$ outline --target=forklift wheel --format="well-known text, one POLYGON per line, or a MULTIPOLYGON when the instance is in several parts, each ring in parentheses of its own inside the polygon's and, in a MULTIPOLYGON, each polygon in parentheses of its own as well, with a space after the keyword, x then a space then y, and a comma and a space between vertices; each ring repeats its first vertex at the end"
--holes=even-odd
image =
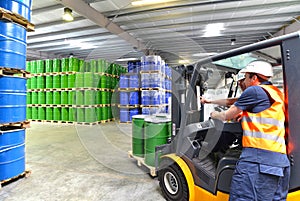
POLYGON ((160 186, 163 194, 167 201, 188 201, 188 186, 184 175, 180 168, 175 164, 166 167, 162 169, 158 172, 158 177, 160 186))

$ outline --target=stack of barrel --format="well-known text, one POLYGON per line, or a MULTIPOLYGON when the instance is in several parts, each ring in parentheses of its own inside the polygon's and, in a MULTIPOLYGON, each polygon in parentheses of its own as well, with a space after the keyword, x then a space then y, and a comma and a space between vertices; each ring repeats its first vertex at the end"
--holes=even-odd
MULTIPOLYGON (((156 146, 167 144, 172 133, 172 123, 170 117, 166 115, 134 115, 132 118, 132 154, 137 157, 143 158, 146 165, 151 166, 155 166, 156 161, 155 160, 156 150, 156 146)), ((159 156, 157 159, 159 160, 159 156)))
POLYGON ((28 71, 31 71, 33 76, 28 83, 28 98, 27 102, 28 106, 28 118, 34 120, 38 120, 86 123, 97 123, 112 119, 111 98, 115 87, 119 81, 119 76, 123 67, 115 64, 111 64, 102 59, 93 59, 89 61, 84 61, 74 57, 49 60, 42 60, 27 62, 28 71))
POLYGON ((0 0, 0 6, 1 12, 7 12, 6 14, 11 17, 10 22, 0 18, 0 66, 1 70, 0 83, 0 154, 0 181, 6 180, 20 175, 25 172, 25 130, 22 126, 26 119, 26 78, 27 72, 25 71, 26 61, 26 53, 27 27, 30 23, 31 9, 31 0, 0 0))

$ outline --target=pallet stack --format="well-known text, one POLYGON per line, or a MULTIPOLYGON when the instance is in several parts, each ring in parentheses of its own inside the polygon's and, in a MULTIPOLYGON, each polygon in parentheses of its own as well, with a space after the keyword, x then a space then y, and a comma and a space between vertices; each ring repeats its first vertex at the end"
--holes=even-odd
POLYGON ((27 173, 25 170, 25 129, 28 125, 26 118, 26 80, 29 76, 29 73, 25 71, 26 59, 26 49, 27 31, 34 31, 34 25, 30 23, 31 9, 31 0, 21 1, 1 0, 0 3, 0 100, 1 98, 0 107, 0 177, 1 185, 5 182, 18 177, 27 173))
POLYGON ((29 119, 36 121, 42 121, 70 123, 87 124, 95 124, 107 122, 113 120, 111 98, 115 87, 119 81, 119 76, 123 67, 115 64, 111 64, 102 59, 85 61, 72 57, 59 59, 33 61, 27 62, 27 68, 32 74, 32 78, 28 80, 28 101, 27 99, 28 110, 27 115, 29 119))

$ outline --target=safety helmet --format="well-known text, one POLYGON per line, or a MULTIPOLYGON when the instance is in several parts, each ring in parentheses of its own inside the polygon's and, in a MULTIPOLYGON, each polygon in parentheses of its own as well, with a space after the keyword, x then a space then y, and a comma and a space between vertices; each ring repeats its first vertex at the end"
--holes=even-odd
POLYGON ((264 76, 269 78, 270 77, 274 76, 273 75, 272 65, 270 63, 263 61, 252 61, 254 62, 250 62, 242 71, 244 73, 256 73, 264 76))
POLYGON ((238 74, 237 75, 237 81, 239 81, 245 79, 245 72, 242 71, 244 70, 240 70, 238 74))

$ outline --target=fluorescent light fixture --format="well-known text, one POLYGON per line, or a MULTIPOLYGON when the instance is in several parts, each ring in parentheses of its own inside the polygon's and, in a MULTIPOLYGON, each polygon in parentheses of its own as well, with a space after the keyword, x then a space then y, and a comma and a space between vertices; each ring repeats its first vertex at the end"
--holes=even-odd
POLYGON ((92 44, 79 41, 75 40, 65 40, 65 42, 66 44, 71 46, 71 47, 83 49, 94 49, 98 46, 92 44))
POLYGON ((214 24, 210 24, 206 25, 205 32, 203 36, 206 37, 210 37, 219 36, 221 35, 221 31, 225 29, 224 27, 224 23, 212 23, 214 24))
POLYGON ((197 57, 202 57, 211 56, 217 54, 216 52, 206 52, 204 53, 197 53, 192 55, 192 56, 197 57))
POLYGON ((134 6, 151 5, 152 4, 169 3, 167 2, 177 1, 175 0, 136 0, 138 1, 133 1, 131 4, 134 6))
POLYGON ((63 20, 68 21, 73 21, 74 19, 73 15, 72 14, 72 10, 69 8, 64 8, 64 13, 62 17, 63 20))
POLYGON ((119 59, 115 60, 117 61, 137 61, 141 59, 138 58, 121 58, 119 59))
POLYGON ((187 64, 191 62, 188 60, 179 60, 178 63, 181 64, 187 64))

